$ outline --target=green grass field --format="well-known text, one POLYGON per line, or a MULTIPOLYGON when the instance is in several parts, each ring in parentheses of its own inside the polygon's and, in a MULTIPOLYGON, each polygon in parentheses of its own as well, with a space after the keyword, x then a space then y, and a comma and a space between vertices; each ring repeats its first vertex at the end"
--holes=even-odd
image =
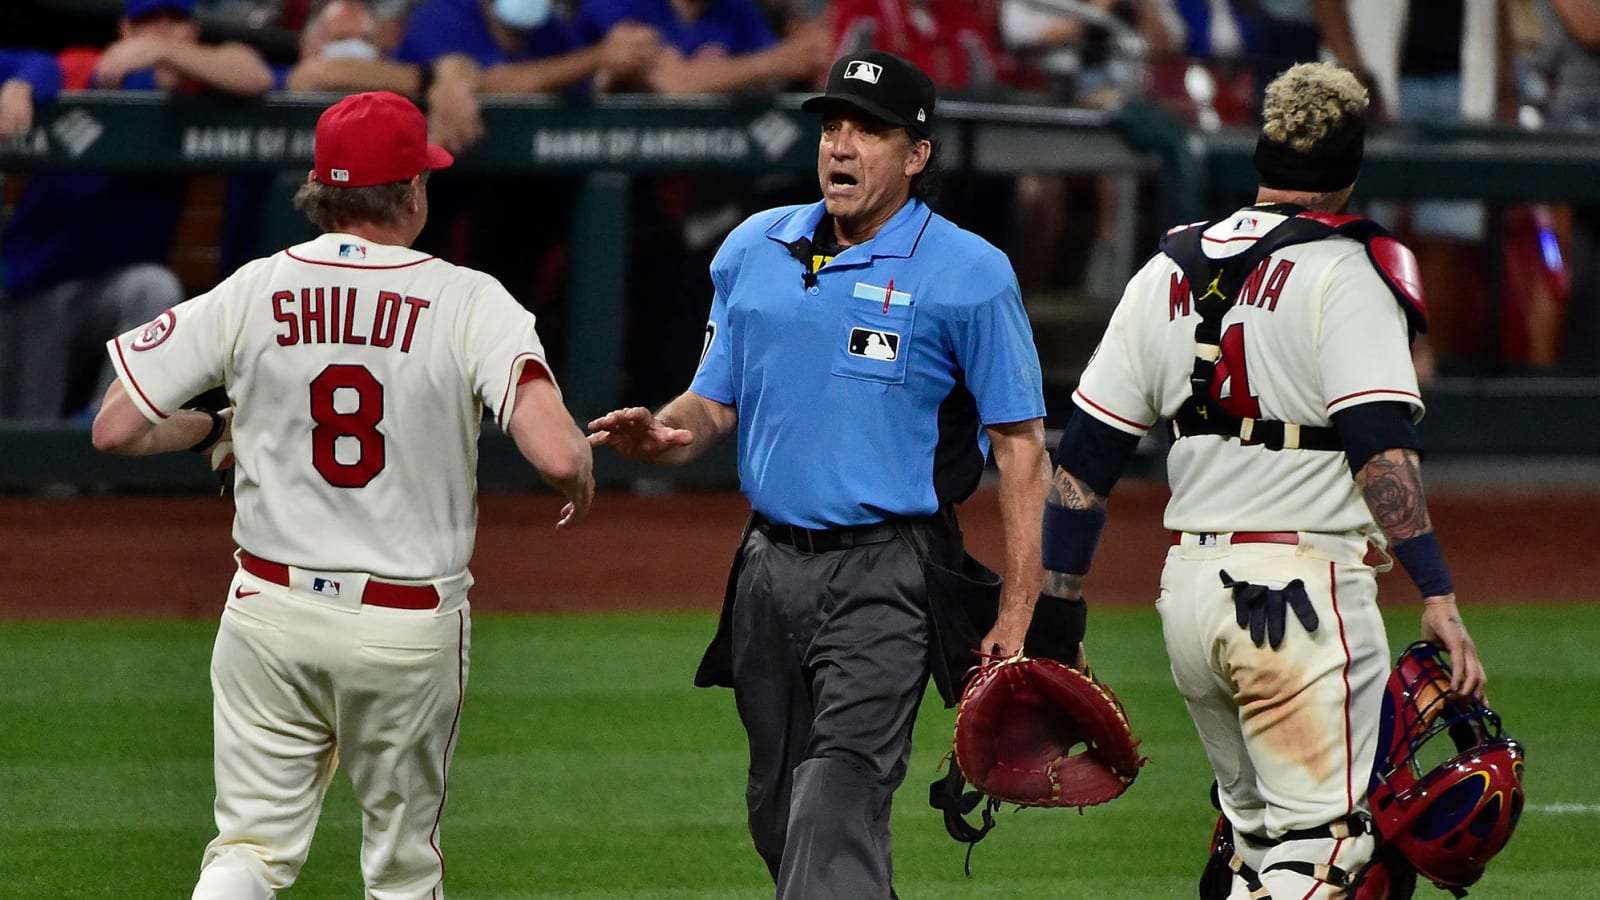
MULTIPOLYGON (((468 699, 443 834, 453 900, 528 898, 575 900, 716 900, 770 896, 770 884, 743 831, 743 740, 729 692, 692 689, 688 679, 713 622, 709 614, 478 618, 468 699)), ((0 636, 0 895, 9 898, 186 898, 211 828, 210 709, 206 668, 214 622, 4 623, 0 636)), ((1151 762, 1124 798, 1081 814, 1070 810, 1003 811, 999 827, 973 853, 971 880, 962 875, 962 852, 926 804, 926 787, 949 744, 952 715, 933 702, 923 707, 912 770, 896 808, 897 883, 904 898, 1192 898, 1214 814, 1207 803, 1208 770, 1169 677, 1154 611, 1100 609, 1091 620, 1090 648, 1097 670, 1123 697, 1151 762)), ((1467 612, 1491 676, 1490 699, 1528 749, 1529 810, 1511 844, 1472 893, 1473 898, 1600 898, 1600 605, 1558 607, 1472 608, 1467 612)), ((342 779, 331 796, 308 864, 288 899, 360 897, 357 811, 342 779)), ((1403 609, 1391 616, 1391 641, 1399 649, 1416 630, 1416 610, 1403 609)), ((1426 886, 1418 897, 1449 897, 1426 886)))

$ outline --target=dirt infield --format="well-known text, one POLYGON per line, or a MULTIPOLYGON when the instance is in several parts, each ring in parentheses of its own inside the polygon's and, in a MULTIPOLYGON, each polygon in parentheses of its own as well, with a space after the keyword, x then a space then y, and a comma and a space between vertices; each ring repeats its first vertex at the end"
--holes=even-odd
MULTIPOLYGON (((589 521, 568 534, 553 531, 558 508, 554 494, 484 496, 474 570, 474 606, 481 611, 588 611, 642 609, 712 609, 720 600, 725 572, 748 508, 740 496, 722 493, 602 494, 589 521)), ((0 498, 0 618, 215 616, 232 569, 231 501, 213 497, 119 497, 68 499, 0 498)), ((1600 496, 1591 489, 1524 492, 1494 496, 1477 491, 1433 495, 1430 504, 1464 603, 1600 601, 1600 496)), ((1130 483, 1119 487, 1096 565, 1087 582, 1093 603, 1146 603, 1152 601, 1167 539, 1159 521, 1166 488, 1156 483, 1130 483)), ((995 493, 986 489, 965 506, 961 515, 974 554, 993 564, 1001 558, 995 493)), ((1402 575, 1390 574, 1380 583, 1387 603, 1414 603, 1415 594, 1402 575)))

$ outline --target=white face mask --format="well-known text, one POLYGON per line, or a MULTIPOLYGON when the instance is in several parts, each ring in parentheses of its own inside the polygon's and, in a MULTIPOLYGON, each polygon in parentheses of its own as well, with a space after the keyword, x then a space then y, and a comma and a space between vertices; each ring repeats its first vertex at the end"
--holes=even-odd
POLYGON ((551 0, 493 0, 493 14, 506 26, 521 30, 533 30, 544 24, 551 14, 551 0))
POLYGON ((366 40, 359 38, 348 38, 326 44, 321 52, 321 57, 327 59, 356 60, 377 60, 380 56, 378 48, 366 40))

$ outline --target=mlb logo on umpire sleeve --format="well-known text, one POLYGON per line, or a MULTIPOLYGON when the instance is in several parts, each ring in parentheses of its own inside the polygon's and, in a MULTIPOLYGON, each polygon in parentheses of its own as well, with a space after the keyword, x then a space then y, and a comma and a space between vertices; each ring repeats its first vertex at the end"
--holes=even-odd
POLYGON ((859 60, 850 62, 842 78, 860 80, 873 84, 877 84, 881 75, 882 69, 879 65, 865 61, 859 60))
POLYGON ((898 358, 898 353, 901 336, 894 332, 852 327, 850 334, 848 352, 853 356, 886 361, 892 361, 898 358))

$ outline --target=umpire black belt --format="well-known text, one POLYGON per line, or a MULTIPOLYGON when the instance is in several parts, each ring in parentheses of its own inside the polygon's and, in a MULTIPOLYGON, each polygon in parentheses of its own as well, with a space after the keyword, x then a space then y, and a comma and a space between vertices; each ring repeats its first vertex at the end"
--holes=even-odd
POLYGON ((885 542, 895 539, 898 533, 894 523, 886 522, 869 525, 826 529, 810 529, 775 523, 758 514, 754 518, 754 527, 772 542, 790 546, 804 553, 814 554, 885 542))

